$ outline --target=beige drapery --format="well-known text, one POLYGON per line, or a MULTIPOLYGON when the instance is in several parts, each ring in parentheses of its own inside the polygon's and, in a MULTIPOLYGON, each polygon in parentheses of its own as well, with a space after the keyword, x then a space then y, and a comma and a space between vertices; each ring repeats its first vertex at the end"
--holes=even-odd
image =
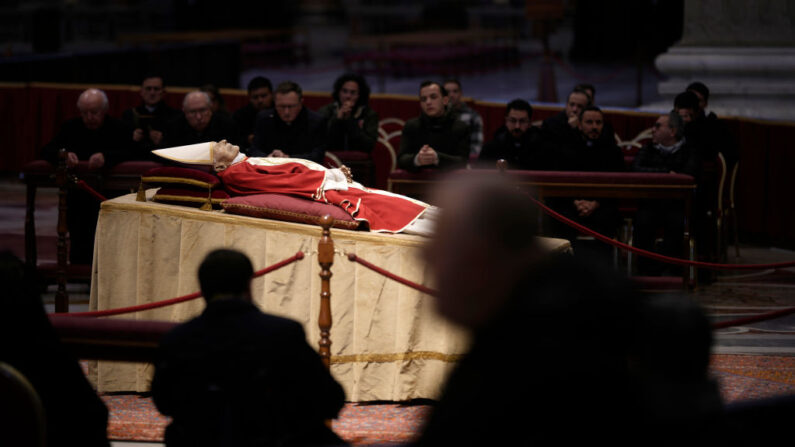
MULTIPOLYGON (((261 219, 149 202, 136 202, 133 194, 103 202, 98 223, 90 301, 90 310, 110 309, 153 302, 194 292, 199 289, 196 275, 199 263, 210 250, 223 247, 239 249, 250 257, 257 270, 294 255, 299 249, 307 255, 304 259, 253 281, 252 288, 255 303, 265 312, 295 319, 303 324, 309 344, 317 348, 320 283, 316 252, 321 227, 261 219)), ((425 239, 419 236, 380 234, 332 229, 332 235, 338 255, 332 268, 331 297, 333 324, 331 331, 332 373, 345 389, 347 399, 353 401, 382 400, 401 400, 438 397, 444 378, 467 348, 468 341, 465 333, 442 320, 435 314, 431 297, 399 284, 348 260, 341 254, 353 253, 390 271, 421 284, 432 287, 429 272, 419 256, 425 239)), ((99 391, 148 391, 153 369, 150 364, 98 362, 89 369, 99 391)), ((120 316, 145 320, 184 321, 199 314, 204 307, 202 298, 168 307, 120 316)), ((544 240, 551 250, 568 249, 568 240, 544 240)))

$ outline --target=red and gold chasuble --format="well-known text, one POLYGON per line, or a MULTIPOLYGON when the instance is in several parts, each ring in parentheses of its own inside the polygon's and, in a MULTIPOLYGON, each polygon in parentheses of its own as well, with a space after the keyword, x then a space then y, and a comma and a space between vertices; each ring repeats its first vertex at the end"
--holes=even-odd
POLYGON ((342 208, 356 220, 367 222, 371 231, 378 232, 400 232, 422 215, 429 206, 421 202, 384 191, 365 188, 358 184, 347 184, 332 172, 313 162, 295 159, 249 158, 234 164, 218 174, 229 191, 244 195, 263 193, 279 193, 309 198, 321 202, 334 204, 342 208))

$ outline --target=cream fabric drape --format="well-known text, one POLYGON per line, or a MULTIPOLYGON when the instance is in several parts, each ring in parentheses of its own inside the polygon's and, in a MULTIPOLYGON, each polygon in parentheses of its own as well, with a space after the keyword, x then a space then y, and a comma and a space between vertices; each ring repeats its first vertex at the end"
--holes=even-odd
MULTIPOLYGON (((158 301, 195 292, 199 289, 196 276, 199 263, 210 250, 223 247, 234 248, 248 254, 257 270, 292 256, 301 249, 306 255, 304 259, 252 281, 254 301, 265 312, 295 319, 303 324, 309 344, 317 349, 320 283, 316 252, 321 227, 261 219, 149 202, 136 202, 133 194, 103 202, 98 222, 90 301, 91 310, 110 309, 158 301)), ((379 234, 332 229, 332 235, 338 255, 332 268, 331 295, 333 325, 331 329, 332 374, 344 387, 348 401, 401 400, 438 397, 444 379, 468 345, 467 334, 442 320, 435 314, 431 297, 399 284, 348 260, 342 253, 353 253, 390 271, 419 283, 432 287, 429 272, 419 256, 425 239, 419 236, 379 234)), ((99 391, 148 391, 153 370, 152 365, 103 361, 91 365, 90 374, 99 391)), ((198 315, 204 307, 202 298, 168 307, 120 316, 145 320, 183 321, 198 315)), ((568 248, 568 241, 547 240, 551 250, 568 248)))

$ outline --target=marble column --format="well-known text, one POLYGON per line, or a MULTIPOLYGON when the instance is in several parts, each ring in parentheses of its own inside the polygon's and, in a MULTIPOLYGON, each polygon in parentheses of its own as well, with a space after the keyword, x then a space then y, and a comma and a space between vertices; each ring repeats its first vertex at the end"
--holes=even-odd
POLYGON ((672 106, 674 97, 692 81, 701 81, 710 88, 709 109, 721 116, 743 116, 778 120, 795 121, 795 0, 685 0, 683 35, 681 41, 656 58, 656 66, 668 79, 658 83, 658 91, 666 100, 662 103, 652 104, 647 107, 666 110, 672 106))

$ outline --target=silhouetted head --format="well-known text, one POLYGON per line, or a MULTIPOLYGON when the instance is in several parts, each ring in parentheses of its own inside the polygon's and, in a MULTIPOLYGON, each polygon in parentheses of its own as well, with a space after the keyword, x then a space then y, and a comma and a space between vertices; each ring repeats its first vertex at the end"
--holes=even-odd
POLYGON ((247 256, 239 251, 227 249, 218 249, 209 253, 199 267, 198 275, 202 294, 207 302, 215 299, 232 298, 251 300, 250 289, 250 282, 254 273, 252 264, 247 256))
POLYGON ((436 302, 439 313, 449 320, 465 327, 476 328, 488 323, 502 307, 539 253, 536 242, 537 211, 526 195, 500 178, 470 178, 455 182, 437 193, 441 211, 436 233, 426 248, 425 257, 436 275, 439 293, 436 302))
POLYGON ((687 91, 677 95, 674 100, 674 109, 682 118, 685 123, 688 123, 697 118, 699 110, 699 100, 695 93, 687 91))
POLYGON ((253 107, 257 110, 269 109, 273 107, 273 98, 272 85, 269 79, 261 76, 257 76, 252 79, 247 86, 249 101, 253 107))

